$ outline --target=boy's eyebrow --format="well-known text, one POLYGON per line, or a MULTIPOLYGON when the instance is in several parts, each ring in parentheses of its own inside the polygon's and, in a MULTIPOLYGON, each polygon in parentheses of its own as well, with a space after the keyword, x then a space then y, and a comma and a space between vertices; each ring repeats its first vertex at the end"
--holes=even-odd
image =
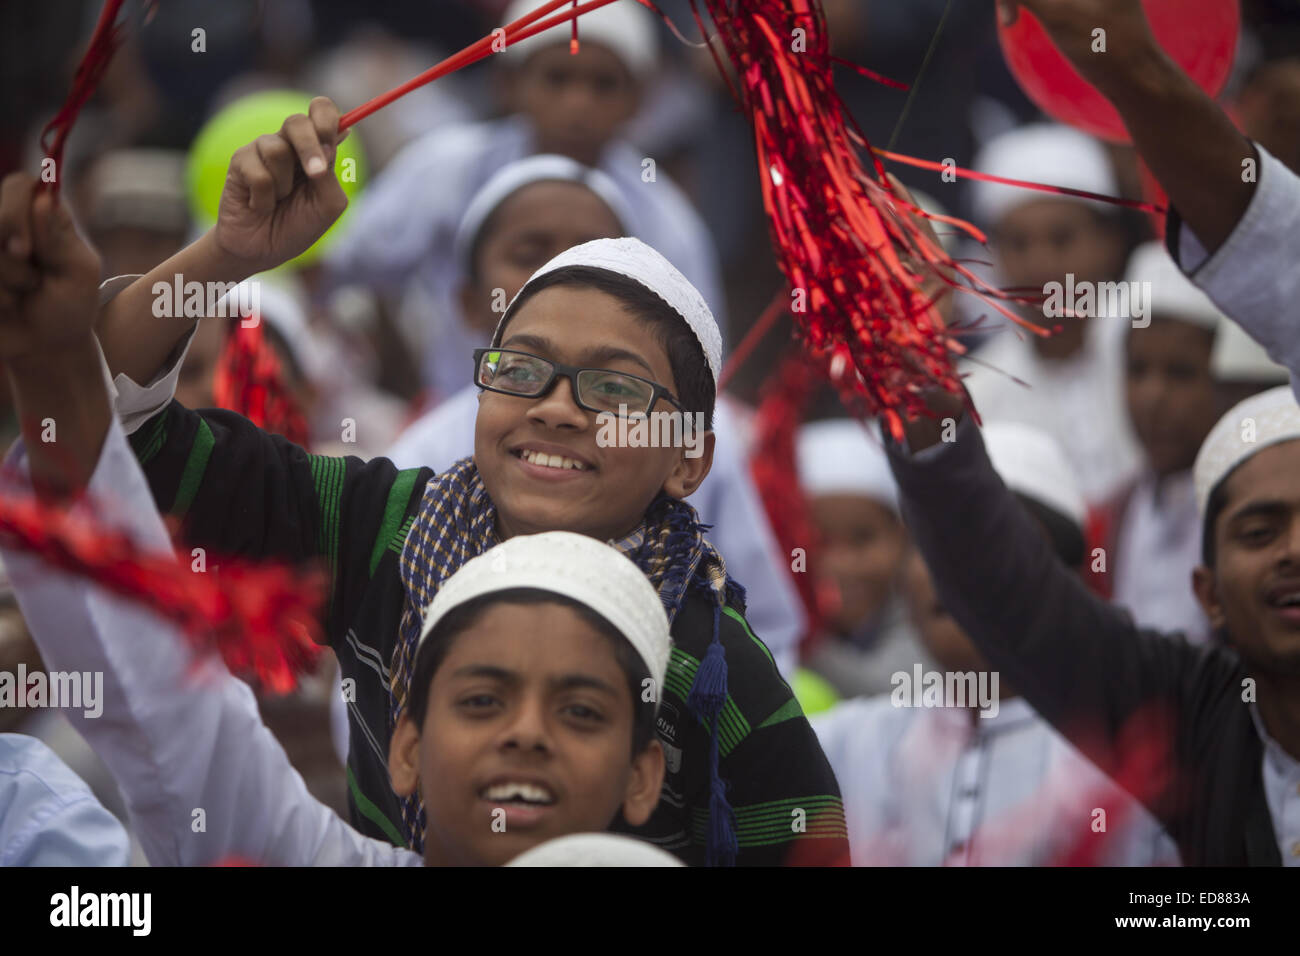
POLYGON ((580 673, 570 673, 551 680, 552 686, 557 690, 589 689, 598 690, 617 697, 618 692, 616 688, 604 681, 591 675, 580 673))
MULTIPOLYGON (((603 345, 582 351, 579 364, 584 367, 600 367, 607 363, 620 360, 634 363, 641 366, 653 377, 656 373, 642 357, 631 351, 613 346, 603 345)), ((544 354, 553 354, 554 346, 550 341, 542 337, 527 333, 511 336, 501 343, 502 348, 518 348, 523 347, 535 350, 544 354)))
POLYGON ((504 682, 509 682, 517 680, 518 674, 498 666, 485 664, 469 664, 454 671, 451 677, 456 678, 464 677, 473 678, 487 678, 504 682))
MULTIPOLYGON (((591 689, 600 691, 615 696, 619 693, 617 688, 605 681, 587 673, 575 672, 551 678, 548 682, 553 690, 591 689)), ((496 665, 484 664, 468 664, 452 672, 452 678, 485 678, 506 683, 518 683, 521 677, 518 673, 496 665)))
POLYGON ((1260 516, 1269 517, 1277 517, 1285 514, 1293 507, 1282 500, 1259 500, 1244 505, 1238 510, 1230 514, 1227 519, 1228 523, 1232 524, 1244 519, 1260 516))

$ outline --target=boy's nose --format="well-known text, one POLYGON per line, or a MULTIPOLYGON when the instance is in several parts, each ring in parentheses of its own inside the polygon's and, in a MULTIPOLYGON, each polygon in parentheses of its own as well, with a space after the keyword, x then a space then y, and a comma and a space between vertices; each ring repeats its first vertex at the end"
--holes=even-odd
POLYGON ((526 704, 517 708, 513 718, 500 741, 503 748, 527 752, 549 753, 552 748, 551 736, 545 713, 540 704, 526 704))
POLYGON ((558 376, 548 392, 536 398, 530 407, 528 414, 533 420, 552 428, 584 428, 587 424, 587 413, 577 404, 575 391, 576 387, 572 379, 566 376, 558 376))

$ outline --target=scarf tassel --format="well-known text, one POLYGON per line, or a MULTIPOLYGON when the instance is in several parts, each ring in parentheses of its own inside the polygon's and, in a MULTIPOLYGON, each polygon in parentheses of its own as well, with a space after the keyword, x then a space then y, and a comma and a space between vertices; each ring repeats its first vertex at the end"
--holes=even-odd
POLYGON ((688 705, 696 715, 707 723, 711 733, 709 765, 710 779, 710 817, 706 845, 706 861, 709 866, 733 866, 738 849, 734 812, 726 798, 726 784, 719 775, 719 717, 728 695, 728 671, 724 648, 719 638, 721 606, 715 602, 713 610, 713 638, 696 673, 687 701, 688 705))

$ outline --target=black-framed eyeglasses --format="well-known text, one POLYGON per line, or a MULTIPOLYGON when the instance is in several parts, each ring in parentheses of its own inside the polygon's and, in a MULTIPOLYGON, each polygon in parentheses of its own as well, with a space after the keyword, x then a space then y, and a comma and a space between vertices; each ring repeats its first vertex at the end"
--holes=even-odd
POLYGON ((682 412, 686 410, 667 388, 650 380, 626 373, 596 368, 584 368, 560 364, 522 351, 494 348, 474 349, 475 382, 479 387, 502 394, 532 398, 547 395, 561 376, 569 379, 576 405, 590 412, 632 416, 648 415, 660 397, 682 412))

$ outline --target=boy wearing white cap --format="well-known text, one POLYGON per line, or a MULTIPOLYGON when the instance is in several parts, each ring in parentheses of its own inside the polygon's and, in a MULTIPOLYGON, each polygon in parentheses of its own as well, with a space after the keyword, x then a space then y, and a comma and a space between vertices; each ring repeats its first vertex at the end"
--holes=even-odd
POLYGON ((959 418, 955 442, 943 443, 939 423, 923 418, 907 426, 907 451, 891 444, 890 453, 907 523, 932 572, 939 596, 990 663, 1089 758, 1139 796, 1175 840, 1186 865, 1300 865, 1300 615, 1300 409, 1289 389, 1281 388, 1257 396, 1229 411, 1213 429, 1196 459, 1194 480, 1203 533, 1202 562, 1193 575, 1197 597, 1220 643, 1201 645, 1139 628, 1128 613, 1104 603, 1051 559, 1050 551, 999 480, 989 461, 979 432, 950 395, 930 400, 936 416, 959 418), (1124 738, 1133 728, 1144 734, 1146 750, 1132 751, 1124 738))
MULTIPOLYGON (((639 833, 690 863, 777 863, 846 856, 842 809, 832 772, 789 688, 743 616, 744 597, 686 499, 709 471, 714 438, 710 430, 721 361, 720 333, 700 293, 658 253, 634 239, 598 240, 570 249, 536 272, 505 311, 491 346, 475 353, 476 382, 484 388, 476 424, 475 456, 436 477, 426 469, 398 471, 389 461, 313 456, 227 412, 193 412, 170 400, 189 322, 160 330, 150 311, 150 285, 159 274, 209 278, 262 271, 308 247, 340 213, 345 201, 329 162, 337 139, 337 109, 318 97, 307 115, 290 116, 281 132, 238 151, 231 163, 220 218, 211 232, 114 298, 96 324, 150 385, 118 405, 160 507, 179 520, 187 543, 215 553, 297 562, 324 559, 332 577, 324 631, 356 693, 349 703, 351 821, 369 835, 422 848, 426 821, 419 793, 398 799, 391 786, 385 746, 407 708, 423 610, 459 566, 510 537, 563 529, 610 542, 635 562, 657 590, 671 621, 674 645, 657 728, 668 769, 661 800, 639 833), (802 810, 806 826, 773 833, 769 824, 772 807, 802 810), (667 440, 631 433, 652 415, 670 426, 667 440)), ((58 450, 27 436, 37 481, 56 490, 81 487, 91 474, 112 411, 99 384, 103 362, 89 324, 95 320, 94 255, 71 230, 43 233, 48 216, 62 224, 63 209, 34 194, 35 180, 16 173, 6 180, 0 214, 1 281, 13 283, 7 317, 22 333, 0 342, 27 427, 51 417, 60 422, 58 450), (40 271, 13 251, 36 237, 44 254, 66 256, 83 268, 17 307, 17 288, 39 280, 40 271)))
MULTIPOLYGON (((357 832, 312 796, 262 719, 250 688, 230 675, 219 658, 197 655, 175 626, 99 587, 43 566, 29 555, 8 552, 18 597, 46 660, 103 672, 108 691, 103 721, 69 715, 118 780, 139 839, 152 865, 208 865, 234 859, 265 865, 500 865, 556 837, 644 823, 658 802, 664 771, 663 751, 654 733, 658 688, 664 684, 670 651, 668 621, 657 593, 637 567, 614 549, 586 536, 556 532, 515 538, 468 562, 447 581, 424 615, 411 709, 400 720, 387 754, 394 790, 423 793, 431 822, 423 856, 357 832)), ((133 454, 116 423, 109 431, 88 492, 113 504, 112 518, 146 552, 168 553, 172 545, 133 454)), ((639 866, 662 850, 632 855, 616 843, 617 860, 639 866)), ((609 847, 598 843, 587 863, 611 860, 609 847)))
POLYGON ((1294 238, 1300 231, 1300 178, 1264 148, 1245 137, 1232 120, 1162 51, 1151 30, 1141 0, 997 0, 1006 21, 1012 21, 1021 5, 1035 14, 1078 72, 1111 101, 1123 120, 1141 157, 1170 198, 1166 237, 1172 255, 1189 277, 1229 316, 1265 347, 1270 357, 1294 372, 1300 368, 1300 271, 1294 267, 1294 238), (1098 29, 1107 35, 1110 53, 1098 57, 1093 50, 1098 29))
MULTIPOLYGON (((938 598, 922 557, 912 549, 905 559, 904 586, 910 614, 943 679, 958 677, 985 692, 916 707, 914 685, 928 668, 903 670, 894 677, 892 693, 845 702, 812 720, 842 786, 854 865, 1057 865, 1078 848, 1087 848, 1091 862, 1107 865, 1177 864, 1177 852, 1152 818, 1119 791, 990 667, 938 598), (1110 825, 1098 832, 1094 809, 1107 805, 1110 825)), ((992 423, 984 431, 997 471, 1052 545, 1054 558, 1077 573, 1082 560, 1085 510, 1064 454, 1050 436, 1022 424, 992 423)))
POLYGON ((798 433, 796 447, 798 477, 818 538, 814 569, 818 575, 817 594, 825 603, 827 633, 816 637, 804 666, 827 681, 842 698, 887 692, 893 673, 910 670, 918 662, 928 667, 931 659, 921 647, 896 589, 907 546, 907 536, 897 509, 897 494, 879 436, 854 419, 835 419, 805 424, 798 433))
MULTIPOLYGON (((654 14, 634 0, 622 0, 580 17, 580 51, 572 56, 567 24, 506 47, 498 54, 510 116, 489 122, 438 128, 407 145, 372 183, 358 204, 354 221, 329 254, 329 267, 339 277, 375 284, 395 299, 412 283, 404 307, 414 328, 426 330, 425 383, 443 397, 460 389, 464 380, 463 353, 481 343, 461 321, 453 296, 460 278, 453 241, 469 202, 491 176, 510 163, 534 154, 559 154, 603 171, 625 195, 637 222, 634 233, 658 250, 698 287, 720 321, 725 322, 722 287, 716 249, 704 223, 688 199, 661 168, 648 178, 645 153, 620 137, 620 131, 635 114, 644 86, 658 65, 659 25, 654 14)), ((508 24, 539 7, 539 0, 515 0, 502 17, 508 24)))
MULTIPOLYGON (((634 234, 633 216, 618 187, 604 174, 560 155, 532 156, 502 168, 474 197, 458 231, 455 245, 463 283, 458 297, 467 320, 480 336, 479 344, 489 341, 499 320, 502 302, 510 301, 536 270, 564 250, 590 240, 634 234)), ((798 598, 752 482, 739 439, 740 425, 725 397, 715 407, 716 442, 712 470, 691 499, 703 522, 711 526, 711 539, 726 558, 731 575, 747 585, 747 619, 771 651, 784 675, 793 672, 796 645, 804 626, 798 598)), ((472 454, 481 389, 465 375, 465 386, 412 423, 384 454, 399 468, 427 466, 439 473, 472 454)))
MULTIPOLYGON (((994 333, 965 365, 967 389, 989 421, 1017 421, 1047 431, 1065 448, 1089 506, 1101 504, 1136 474, 1139 453, 1125 419, 1121 393, 1122 374, 1119 335, 1130 319, 1083 308, 1079 315, 1050 311, 1051 299, 1041 305, 1019 307, 1028 322, 1057 331, 1047 336, 1032 334, 1007 320, 993 324, 994 333)), ((1124 236, 1116 215, 1105 206, 1072 197, 1046 194, 993 183, 977 182, 972 193, 977 224, 988 231, 1000 285, 1027 293, 1048 295, 1053 283, 1062 290, 1065 312, 1074 313, 1073 289, 1100 288, 1123 274, 1124 236)), ((1109 158, 1100 142, 1066 126, 1039 124, 1014 130, 987 144, 976 159, 976 168, 984 173, 1113 195, 1118 183, 1109 158)))
POLYGON ((1104 563, 1094 560, 1105 594, 1132 612, 1140 625, 1167 631, 1180 631, 1195 643, 1209 638, 1208 623, 1188 583, 1200 557, 1200 523, 1194 494, 1192 468, 1198 450, 1222 411, 1210 363, 1219 330, 1227 321, 1214 304, 1182 275, 1161 243, 1149 243, 1136 250, 1129 264, 1128 281, 1150 289, 1150 323, 1127 331, 1125 341, 1125 397, 1129 419, 1143 451, 1143 469, 1137 480, 1114 499, 1107 511, 1104 563))

